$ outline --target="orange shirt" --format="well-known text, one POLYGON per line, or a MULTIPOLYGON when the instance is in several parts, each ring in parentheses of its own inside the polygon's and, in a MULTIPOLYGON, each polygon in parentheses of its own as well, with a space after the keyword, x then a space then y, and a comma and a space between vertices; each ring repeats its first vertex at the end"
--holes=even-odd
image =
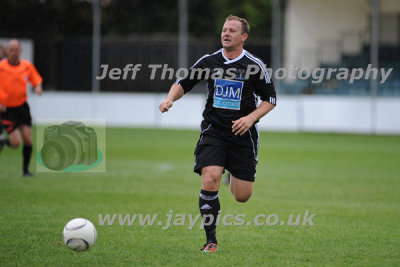
POLYGON ((4 59, 0 61, 0 102, 7 107, 16 107, 22 105, 27 99, 26 87, 28 80, 33 87, 41 83, 42 83, 42 78, 32 63, 26 60, 21 59, 19 65, 15 66, 9 64, 8 59, 4 59))

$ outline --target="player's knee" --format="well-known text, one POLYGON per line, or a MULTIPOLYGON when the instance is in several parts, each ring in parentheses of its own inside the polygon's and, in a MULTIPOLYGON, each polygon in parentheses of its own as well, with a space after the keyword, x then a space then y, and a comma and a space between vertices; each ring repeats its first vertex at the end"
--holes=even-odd
POLYGON ((209 190, 214 190, 217 186, 218 188, 218 179, 214 179, 216 178, 212 176, 206 176, 204 177, 203 178, 203 182, 202 182, 204 189, 209 190))
POLYGON ((24 139, 23 142, 23 144, 28 146, 32 146, 32 140, 30 139, 24 139))
POLYGON ((202 172, 202 176, 207 180, 216 182, 218 181, 220 177, 220 173, 217 172, 212 170, 204 169, 202 172))
POLYGON ((208 170, 202 172, 202 184, 205 190, 215 190, 215 188, 218 188, 220 177, 221 176, 217 173, 210 171, 206 171, 208 170))
POLYGON ((243 195, 245 194, 238 194, 234 195, 236 201, 241 202, 246 202, 250 199, 251 195, 252 194, 243 195))
POLYGON ((236 201, 241 202, 247 202, 250 198, 252 194, 252 190, 234 190, 233 196, 234 195, 236 201))
POLYGON ((13 148, 18 148, 20 146, 21 142, 20 140, 10 140, 10 147, 13 148))

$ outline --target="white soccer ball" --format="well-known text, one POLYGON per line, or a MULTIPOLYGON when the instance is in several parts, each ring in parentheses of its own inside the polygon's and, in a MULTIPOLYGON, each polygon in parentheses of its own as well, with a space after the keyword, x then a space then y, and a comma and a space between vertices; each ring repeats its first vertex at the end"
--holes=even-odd
POLYGON ((97 237, 97 232, 95 226, 89 220, 82 218, 75 218, 68 222, 65 226, 63 232, 63 238, 64 242, 71 250, 78 251, 85 251, 94 245, 97 237))

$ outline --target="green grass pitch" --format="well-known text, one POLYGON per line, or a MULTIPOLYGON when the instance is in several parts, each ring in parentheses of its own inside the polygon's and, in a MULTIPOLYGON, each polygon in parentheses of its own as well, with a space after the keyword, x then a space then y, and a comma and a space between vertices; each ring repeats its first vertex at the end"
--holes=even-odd
MULTIPOLYGON (((371 136, 357 135, 261 132, 259 162, 254 193, 247 203, 236 203, 227 186, 221 183, 220 194, 222 214, 246 214, 246 223, 259 214, 279 216, 279 223, 275 225, 220 225, 217 230, 220 250, 213 254, 200 254, 199 249, 204 242, 204 233, 199 222, 189 231, 188 222, 165 229, 158 225, 142 226, 137 223, 121 226, 117 218, 114 225, 99 225, 99 214, 156 214, 165 222, 168 214, 198 214, 198 197, 200 189, 200 179, 193 171, 193 152, 200 131, 148 129, 107 128, 106 173, 36 173, 34 178, 21 178, 21 149, 15 150, 5 148, 0 155, 0 266, 133 266, 137 265, 166 266, 279 266, 283 265, 298 266, 352 265, 361 266, 400 266, 400 138, 395 136, 371 136), (62 242, 62 230, 67 221, 78 216, 92 220, 98 231, 97 243, 89 251, 79 253, 69 250, 62 242), (315 215, 312 219, 313 225, 290 225, 286 224, 290 214, 301 214, 302 221, 306 210, 315 215)), ((32 160, 31 165, 34 170, 37 162, 32 160)))

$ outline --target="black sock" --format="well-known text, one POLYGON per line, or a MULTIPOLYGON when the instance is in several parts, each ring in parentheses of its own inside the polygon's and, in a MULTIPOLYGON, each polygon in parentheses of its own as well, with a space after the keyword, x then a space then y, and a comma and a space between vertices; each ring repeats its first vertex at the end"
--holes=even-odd
POLYGON ((209 224, 211 216, 205 217, 204 226, 205 231, 207 239, 207 243, 211 242, 217 244, 216 233, 216 224, 218 213, 220 209, 220 204, 218 196, 218 191, 211 191, 201 190, 199 200, 199 204, 200 212, 203 219, 205 215, 212 215, 213 221, 209 226, 205 224, 209 224))
POLYGON ((24 172, 28 172, 30 159, 31 157, 32 149, 32 145, 24 145, 23 148, 23 170, 24 172))

